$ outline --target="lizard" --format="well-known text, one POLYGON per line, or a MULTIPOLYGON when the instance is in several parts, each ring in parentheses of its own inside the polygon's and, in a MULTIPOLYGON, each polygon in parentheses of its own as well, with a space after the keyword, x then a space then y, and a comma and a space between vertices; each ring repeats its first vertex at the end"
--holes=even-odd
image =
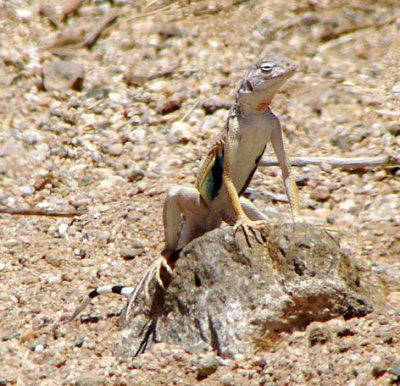
POLYGON ((228 115, 226 123, 217 140, 203 159, 197 178, 196 187, 173 186, 168 192, 163 206, 163 217, 165 244, 160 257, 148 269, 136 287, 113 285, 100 287, 91 291, 74 312, 69 320, 73 320, 98 294, 115 293, 128 297, 127 318, 132 305, 143 288, 147 294, 148 283, 155 277, 162 288, 165 287, 160 275, 163 268, 172 275, 176 253, 191 241, 207 232, 217 228, 224 222, 234 226, 234 235, 238 230, 242 230, 250 247, 250 236, 261 242, 256 231, 258 226, 270 220, 249 200, 242 196, 253 176, 269 141, 277 157, 282 174, 284 187, 289 200, 293 222, 302 222, 297 188, 285 150, 283 133, 278 119, 273 113, 270 107, 273 98, 279 89, 296 71, 296 66, 282 56, 266 56, 250 66, 238 85, 235 101, 228 115))

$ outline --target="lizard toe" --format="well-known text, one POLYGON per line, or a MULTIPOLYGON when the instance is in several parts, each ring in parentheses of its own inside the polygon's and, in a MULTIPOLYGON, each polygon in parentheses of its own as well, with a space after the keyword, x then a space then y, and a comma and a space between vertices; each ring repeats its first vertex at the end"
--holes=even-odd
POLYGON ((268 224, 266 221, 262 220, 256 221, 252 221, 248 219, 238 220, 234 227, 234 236, 235 238, 237 233, 240 229, 242 231, 246 240, 247 245, 252 248, 251 238, 255 239, 257 243, 262 244, 266 241, 264 234, 257 228, 261 228, 268 224))

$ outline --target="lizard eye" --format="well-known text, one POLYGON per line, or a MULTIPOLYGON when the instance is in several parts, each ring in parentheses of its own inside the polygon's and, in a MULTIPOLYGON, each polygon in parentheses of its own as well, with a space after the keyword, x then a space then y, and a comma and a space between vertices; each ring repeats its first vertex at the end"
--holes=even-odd
POLYGON ((268 74, 272 71, 273 67, 274 66, 269 63, 264 63, 260 65, 260 69, 263 74, 268 74))

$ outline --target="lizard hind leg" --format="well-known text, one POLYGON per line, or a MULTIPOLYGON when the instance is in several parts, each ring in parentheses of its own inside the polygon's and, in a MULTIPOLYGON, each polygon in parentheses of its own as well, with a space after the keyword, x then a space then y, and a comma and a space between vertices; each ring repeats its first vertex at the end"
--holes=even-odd
POLYGON ((138 284, 132 292, 127 306, 126 314, 126 318, 128 321, 133 304, 135 304, 139 296, 143 291, 147 299, 149 297, 148 290, 149 285, 151 281, 155 278, 157 282, 161 288, 165 289, 165 287, 161 275, 162 269, 165 268, 168 273, 172 275, 172 269, 168 263, 167 259, 163 256, 154 261, 146 271, 144 275, 138 284))

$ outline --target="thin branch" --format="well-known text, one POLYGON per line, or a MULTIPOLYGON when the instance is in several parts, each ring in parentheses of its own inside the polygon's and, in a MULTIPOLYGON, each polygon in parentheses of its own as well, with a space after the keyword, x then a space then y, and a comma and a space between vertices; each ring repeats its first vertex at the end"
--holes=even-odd
POLYGON ((60 217, 71 217, 80 216, 84 214, 84 212, 76 211, 54 211, 50 210, 32 209, 18 209, 2 207, 1 209, 0 207, 0 213, 2 213, 12 215, 16 215, 37 216, 60 217))
MULTIPOLYGON (((336 167, 346 169, 356 169, 372 167, 385 167, 400 166, 400 158, 392 156, 380 156, 382 157, 360 158, 351 158, 329 157, 294 157, 289 159, 292 166, 301 167, 309 165, 317 165, 319 166, 328 165, 332 167, 336 167)), ((278 166, 278 161, 273 157, 265 157, 260 162, 260 166, 278 166)))
POLYGON ((248 188, 245 190, 245 194, 255 194, 260 195, 270 201, 288 203, 289 201, 286 195, 282 194, 274 194, 270 192, 256 189, 252 188, 248 188))
POLYGON ((382 109, 373 109, 373 111, 377 113, 377 114, 390 116, 395 117, 399 117, 400 115, 400 111, 380 110, 382 109))
POLYGON ((115 9, 110 9, 98 23, 92 27, 90 31, 86 34, 84 41, 81 45, 90 49, 95 43, 107 26, 114 22, 118 17, 119 15, 119 11, 115 9))
POLYGON ((129 22, 140 18, 158 14, 159 13, 161 13, 167 10, 168 10, 176 5, 176 3, 172 3, 162 8, 157 9, 155 10, 144 13, 143 13, 129 17, 124 21, 129 22))
POLYGON ((341 29, 330 31, 322 35, 320 39, 322 42, 326 42, 337 39, 345 35, 351 34, 359 31, 371 28, 378 28, 392 23, 396 21, 399 15, 395 15, 386 20, 377 23, 375 22, 366 23, 362 25, 353 26, 341 29))
POLYGON ((70 0, 66 2, 60 16, 61 21, 64 21, 69 15, 77 12, 82 5, 84 1, 85 0, 70 0))

